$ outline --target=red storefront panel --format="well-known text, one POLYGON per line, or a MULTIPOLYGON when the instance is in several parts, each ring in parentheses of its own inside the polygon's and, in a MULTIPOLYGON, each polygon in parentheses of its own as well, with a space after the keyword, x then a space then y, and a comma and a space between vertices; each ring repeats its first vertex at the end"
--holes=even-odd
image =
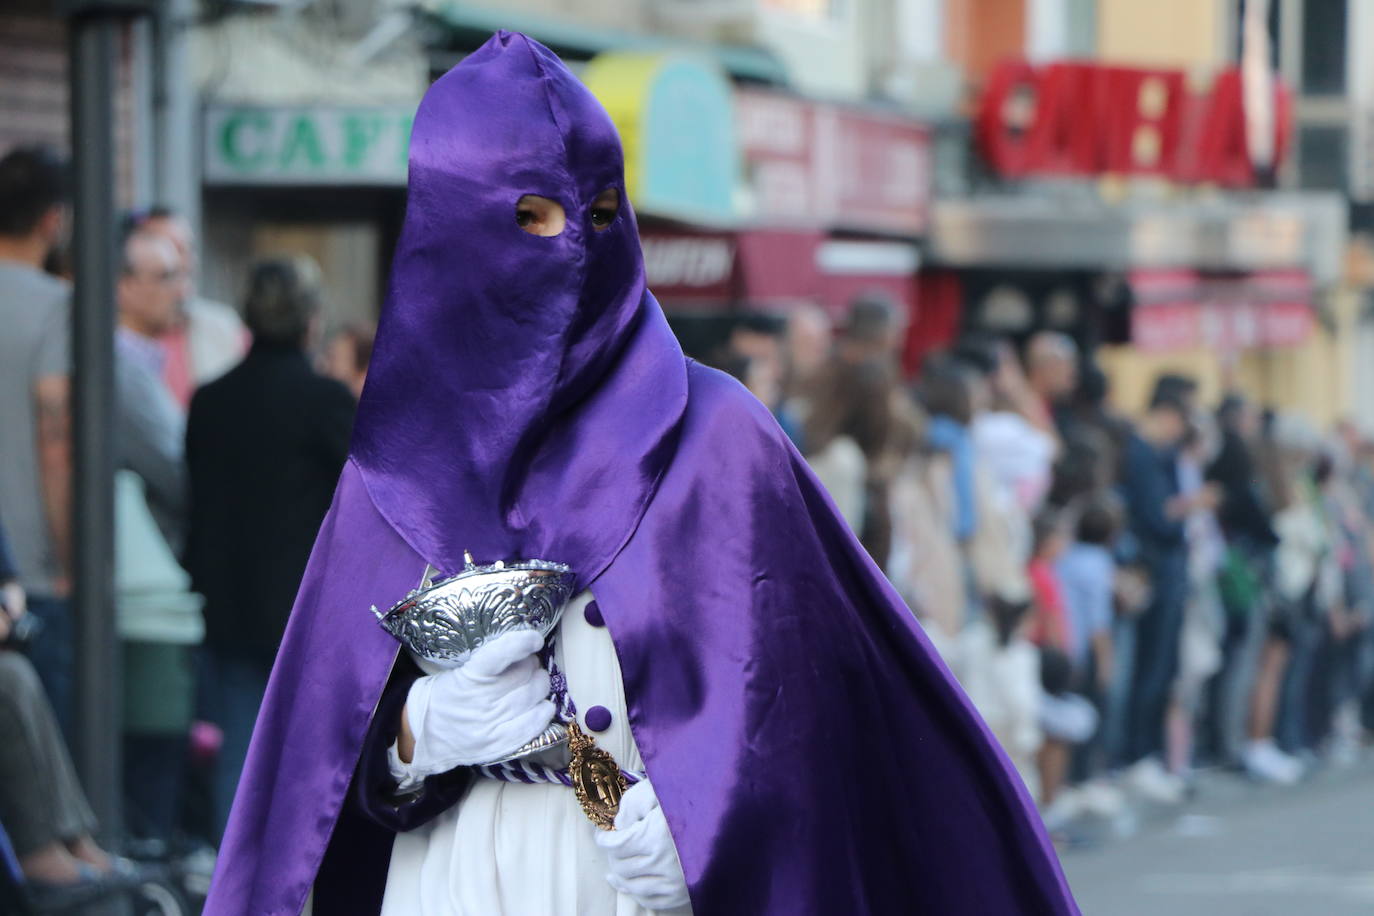
POLYGON ((1131 318, 1131 344, 1145 352, 1168 352, 1182 349, 1205 348, 1224 353, 1257 348, 1295 346, 1309 338, 1314 324, 1311 301, 1312 292, 1309 277, 1299 270, 1220 277, 1172 272, 1137 272, 1130 280, 1137 299, 1131 318))

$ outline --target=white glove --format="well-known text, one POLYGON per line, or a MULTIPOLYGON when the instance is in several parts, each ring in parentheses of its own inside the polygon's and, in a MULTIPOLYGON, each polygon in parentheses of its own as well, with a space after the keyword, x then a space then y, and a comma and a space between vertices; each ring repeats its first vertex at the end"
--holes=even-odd
POLYGON ((650 782, 645 780, 630 787, 623 795, 613 831, 596 830, 595 842, 606 853, 609 870, 605 878, 617 892, 630 896, 640 905, 653 911, 685 907, 690 901, 686 881, 665 816, 650 782))
POLYGON ((411 763, 402 765, 404 773, 396 773, 397 758, 393 758, 393 773, 409 784, 464 765, 484 764, 505 756, 537 737, 554 718, 555 708, 550 696, 550 677, 535 654, 543 647, 543 638, 535 631, 521 631, 503 635, 477 649, 464 666, 417 679, 408 693, 405 713, 416 741, 411 763))

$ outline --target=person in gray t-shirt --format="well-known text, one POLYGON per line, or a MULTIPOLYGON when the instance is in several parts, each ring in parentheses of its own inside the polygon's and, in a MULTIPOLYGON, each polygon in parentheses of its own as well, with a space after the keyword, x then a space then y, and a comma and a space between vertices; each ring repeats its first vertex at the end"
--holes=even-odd
POLYGON ((72 637, 67 606, 71 507, 69 381, 70 363, 68 321, 71 297, 67 285, 43 272, 41 267, 64 233, 66 192, 65 167, 52 152, 41 148, 18 148, 0 159, 0 329, 0 468, 0 517, 4 518, 20 580, 30 597, 30 610, 48 624, 30 652, 66 731, 70 725, 72 637))

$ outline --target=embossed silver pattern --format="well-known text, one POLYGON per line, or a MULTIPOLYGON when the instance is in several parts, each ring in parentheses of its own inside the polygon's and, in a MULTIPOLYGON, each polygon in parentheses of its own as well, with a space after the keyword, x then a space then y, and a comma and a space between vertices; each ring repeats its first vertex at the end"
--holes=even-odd
MULTIPOLYGON (((382 627, 415 655, 445 669, 463 666, 479 646, 507 632, 530 629, 547 638, 553 631, 572 596, 574 578, 569 566, 539 559, 478 565, 465 553, 466 568, 454 576, 433 582, 434 569, 428 568, 419 586, 385 613, 371 607, 382 627)), ((497 763, 544 751, 567 743, 567 730, 556 721, 538 737, 510 755, 487 763, 497 763)))
POLYGON ((467 567, 456 575, 431 584, 428 573, 422 584, 384 614, 372 607, 383 628, 419 657, 445 668, 459 667, 484 643, 504 633, 531 628, 546 637, 554 630, 572 594, 573 576, 567 565, 538 560, 475 565, 469 555, 467 567))

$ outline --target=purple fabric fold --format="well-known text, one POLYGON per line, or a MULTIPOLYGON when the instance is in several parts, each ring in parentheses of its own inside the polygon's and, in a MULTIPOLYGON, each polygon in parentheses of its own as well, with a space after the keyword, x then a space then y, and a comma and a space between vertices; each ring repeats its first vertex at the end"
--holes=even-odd
POLYGON ((453 804, 464 777, 399 806, 379 805, 379 752, 394 733, 408 675, 367 607, 388 607, 415 585, 426 563, 454 570, 465 547, 484 560, 535 557, 568 563, 595 595, 620 660, 632 731, 667 815, 698 914, 1071 914, 1077 911, 1033 805, 999 748, 903 606, 764 407, 728 377, 685 360, 647 291, 629 203, 604 234, 584 220, 585 205, 606 185, 621 186, 619 148, 603 111, 545 48, 502 32, 433 87, 416 118, 408 215, 351 458, 317 542, 272 677, 205 912, 210 916, 283 916, 298 913, 317 875, 316 916, 375 913, 391 838, 453 804), (569 211, 570 227, 556 240, 526 236, 512 223, 516 191, 558 198, 569 211))
POLYGON ((856 540, 824 491, 767 410, 731 378, 693 364, 681 446, 633 540, 592 587, 618 650, 633 733, 670 824, 698 914, 1064 914, 1077 912, 1054 851, 1021 780, 896 593, 856 540))

